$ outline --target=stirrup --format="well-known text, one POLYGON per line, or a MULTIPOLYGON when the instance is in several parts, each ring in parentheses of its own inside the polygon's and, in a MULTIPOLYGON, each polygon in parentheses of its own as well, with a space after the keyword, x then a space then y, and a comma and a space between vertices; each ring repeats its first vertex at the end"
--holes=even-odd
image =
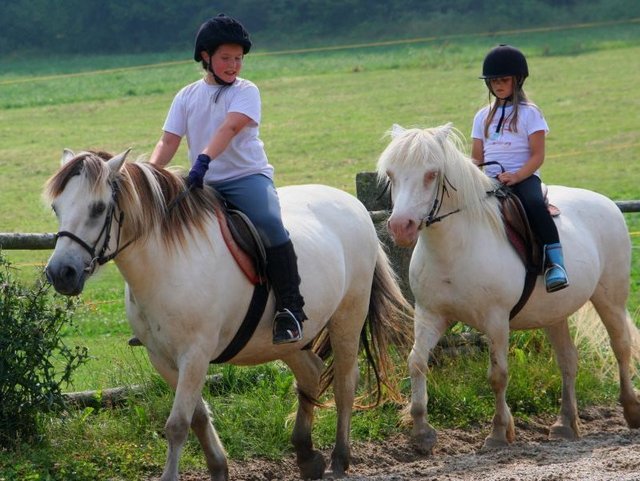
POLYGON ((544 277, 545 285, 546 289, 548 293, 552 293, 560 290, 566 288, 569 284, 567 275, 565 269, 561 266, 557 264, 551 264, 545 271, 544 277), (554 278, 549 279, 548 276, 554 269, 558 271, 559 275, 554 276, 554 278))
POLYGON ((273 322, 273 334, 272 342, 276 345, 296 342, 302 340, 302 326, 294 314, 289 309, 285 308, 276 313, 273 322))

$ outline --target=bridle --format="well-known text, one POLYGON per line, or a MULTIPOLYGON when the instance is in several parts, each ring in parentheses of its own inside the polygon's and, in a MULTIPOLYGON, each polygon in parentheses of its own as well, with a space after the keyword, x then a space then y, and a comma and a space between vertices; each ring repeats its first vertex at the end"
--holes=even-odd
MULTIPOLYGON (((418 226, 417 230, 420 230, 442 220, 451 215, 460 212, 460 208, 446 214, 438 215, 442 205, 442 201, 446 194, 448 197, 447 183, 455 192, 457 190, 445 175, 439 184, 437 193, 431 208, 426 217, 422 218, 418 226)), ((380 200, 385 194, 389 193, 389 199, 392 203, 391 188, 391 183, 388 179, 382 191, 376 200, 380 200)))
POLYGON ((110 182, 110 186, 112 190, 112 196, 105 219, 104 223, 95 244, 91 246, 81 238, 69 231, 60 231, 55 235, 56 240, 61 237, 67 237, 74 241, 86 250, 90 254, 91 258, 89 265, 85 268, 85 272, 92 274, 98 265, 102 266, 114 258, 133 241, 128 242, 120 248, 120 242, 122 225, 124 220, 124 212, 119 208, 117 196, 119 191, 118 184, 114 182, 110 182), (111 229, 114 219, 118 225, 116 244, 115 250, 110 254, 106 255, 111 238, 111 229), (104 240, 101 246, 97 252, 98 244, 104 234, 104 240), (115 217, 118 210, 119 214, 115 217))
POLYGON ((418 230, 420 230, 424 227, 428 227, 433 224, 441 221, 447 217, 456 213, 460 212, 460 208, 442 215, 438 215, 442 206, 442 202, 446 194, 448 198, 447 184, 452 190, 457 191, 457 190, 445 175, 438 186, 438 191, 432 205, 431 209, 425 218, 423 218, 418 226, 418 230))
MULTIPOLYGON (((442 202, 445 196, 449 196, 447 185, 454 191, 458 191, 444 174, 444 176, 438 186, 438 191, 429 212, 421 221, 417 228, 418 231, 435 223, 439 222, 452 215, 462 210, 459 208, 445 214, 438 215, 442 206, 442 202)), ((488 197, 493 196, 499 197, 504 194, 505 186, 501 186, 494 190, 486 192, 488 197)), ((505 169, 497 160, 478 164, 478 168, 488 165, 498 165, 504 174, 505 169)), ((390 199, 391 183, 388 179, 382 192, 377 199, 379 199, 388 192, 390 199)))
MULTIPOLYGON (((438 222, 451 215, 460 212, 460 208, 446 214, 438 216, 444 195, 448 196, 447 183, 456 192, 455 188, 445 175, 439 186, 438 193, 430 211, 428 215, 423 219, 417 229, 419 230, 424 227, 428 227, 434 223, 438 222)), ((506 186, 502 185, 491 191, 486 192, 487 197, 493 196, 500 197, 505 195, 505 190, 506 186)), ((483 167, 489 165, 498 165, 504 174, 505 170, 501 163, 496 161, 489 161, 477 165, 477 167, 483 167)))

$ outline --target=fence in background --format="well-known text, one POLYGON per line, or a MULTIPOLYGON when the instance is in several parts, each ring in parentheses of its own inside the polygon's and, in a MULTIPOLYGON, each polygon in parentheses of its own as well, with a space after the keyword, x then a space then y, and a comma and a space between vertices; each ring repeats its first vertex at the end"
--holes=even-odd
MULTIPOLYGON (((388 236, 385 223, 389 215, 391 204, 389 194, 378 184, 375 172, 363 172, 356 175, 356 195, 369 211, 377 229, 379 237, 386 247, 391 262, 399 278, 400 285, 405 296, 413 302, 413 298, 408 283, 408 270, 412 249, 396 247, 388 236)), ((101 391, 100 396, 94 391, 71 393, 65 395, 71 406, 82 408, 89 406, 100 407, 112 407, 118 405, 139 388, 135 386, 131 388, 120 387, 101 391)), ((56 235, 52 233, 0 233, 0 250, 50 250, 55 247, 56 235)), ((443 356, 455 355, 462 352, 469 352, 484 348, 484 340, 480 334, 470 332, 457 335, 446 335, 439 342, 430 358, 430 362, 436 362, 443 356)), ((615 202, 623 213, 640 212, 640 200, 615 202)), ((208 383, 220 382, 219 377, 214 376, 207 379, 208 383)))
MULTIPOLYGON (((390 260, 399 278, 402 289, 406 296, 412 300, 407 277, 409 263, 412 251, 411 249, 395 247, 388 235, 384 224, 389 214, 391 204, 389 194, 378 184, 375 172, 361 172, 356 175, 356 195, 369 211, 374 222, 378 228, 378 235, 387 248, 390 260)), ((0 249, 7 250, 41 250, 54 249, 56 238, 54 233, 0 233, 0 249)), ((615 202, 623 213, 640 212, 640 200, 624 200, 615 202)))

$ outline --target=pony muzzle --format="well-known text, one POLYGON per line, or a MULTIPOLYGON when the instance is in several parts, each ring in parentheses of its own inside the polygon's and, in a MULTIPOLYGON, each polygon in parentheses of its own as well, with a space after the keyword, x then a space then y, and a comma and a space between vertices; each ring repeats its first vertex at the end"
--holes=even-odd
POLYGON ((387 222, 387 229, 394 243, 399 247, 413 247, 416 243, 419 231, 423 223, 422 222, 418 223, 412 219, 408 218, 400 219, 394 219, 392 215, 387 222))
POLYGON ((45 268, 45 275, 47 280, 54 288, 58 293, 69 296, 79 295, 83 291, 85 279, 87 278, 86 269, 78 268, 72 263, 64 263, 51 259, 45 268))

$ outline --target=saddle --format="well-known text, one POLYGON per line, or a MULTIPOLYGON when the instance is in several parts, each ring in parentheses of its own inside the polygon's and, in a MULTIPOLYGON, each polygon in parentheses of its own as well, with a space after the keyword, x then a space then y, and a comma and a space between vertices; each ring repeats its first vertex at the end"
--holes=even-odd
MULTIPOLYGON (((519 198, 506 186, 502 186, 493 193, 498 199, 507 237, 511 244, 517 252, 525 267, 525 284, 520 298, 510 313, 510 319, 516 316, 524 306, 529 298, 534 288, 537 276, 543 273, 543 247, 531 229, 525 210, 519 198)), ((548 191, 547 186, 543 184, 543 194, 548 210, 553 217, 560 215, 560 210, 548 202, 548 191)))
POLYGON ((238 265, 250 282, 254 285, 266 283, 266 251, 262 240, 251 220, 241 211, 233 209, 221 204, 220 208, 216 209, 216 214, 225 243, 238 265))

